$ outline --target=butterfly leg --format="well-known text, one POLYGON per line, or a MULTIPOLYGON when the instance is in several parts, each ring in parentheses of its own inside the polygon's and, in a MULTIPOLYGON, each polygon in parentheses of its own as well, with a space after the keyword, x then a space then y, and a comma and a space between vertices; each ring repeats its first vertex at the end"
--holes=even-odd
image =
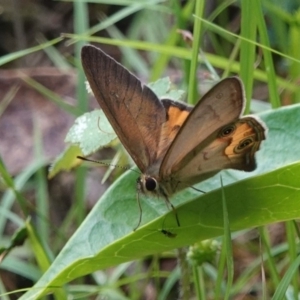
POLYGON ((164 197, 165 201, 165 202, 168 208, 168 210, 170 206, 175 216, 178 227, 180 227, 180 224, 178 216, 176 209, 172 203, 170 201, 167 195, 163 192, 162 193, 164 197))
POLYGON ((137 192, 136 197, 139 210, 139 218, 137 226, 132 230, 135 231, 136 231, 139 226, 140 226, 142 219, 142 209, 140 201, 140 196, 139 198, 140 192, 139 194, 139 189, 137 189, 137 192))

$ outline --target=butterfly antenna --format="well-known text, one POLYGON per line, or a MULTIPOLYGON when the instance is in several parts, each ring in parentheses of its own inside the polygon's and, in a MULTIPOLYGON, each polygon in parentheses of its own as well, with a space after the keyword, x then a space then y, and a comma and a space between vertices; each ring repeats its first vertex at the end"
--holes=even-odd
POLYGON ((195 190, 204 194, 207 193, 202 190, 196 188, 192 186, 189 188, 191 188, 195 190))
POLYGON ((129 167, 122 166, 113 164, 107 163, 100 161, 86 158, 86 157, 81 156, 77 156, 77 158, 82 160, 85 161, 91 162, 104 165, 107 166, 112 166, 116 168, 119 168, 125 170, 130 170, 139 174, 141 173, 129 167))

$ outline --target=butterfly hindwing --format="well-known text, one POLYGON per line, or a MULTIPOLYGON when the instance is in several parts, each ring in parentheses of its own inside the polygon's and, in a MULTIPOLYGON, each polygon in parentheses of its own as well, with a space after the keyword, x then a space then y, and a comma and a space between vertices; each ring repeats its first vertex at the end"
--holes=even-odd
MULTIPOLYGON (((166 118, 166 122, 162 125, 161 130, 159 147, 158 152, 158 164, 160 165, 166 153, 174 139, 177 135, 179 131, 186 119, 192 109, 192 107, 185 104, 181 102, 176 102, 172 100, 166 99, 162 99, 162 103, 165 109, 166 118)), ((159 168, 156 172, 158 173, 159 168)))
POLYGON ((220 128, 238 119, 242 113, 244 108, 244 95, 241 81, 235 77, 231 77, 223 80, 206 93, 191 111, 168 150, 161 167, 160 174, 162 178, 167 178, 173 171, 178 169, 178 165, 184 158, 189 153, 194 149, 200 145, 204 148, 214 139, 213 134, 220 128))
POLYGON ((172 184, 175 189, 179 190, 202 181, 214 175, 223 169, 234 169, 248 171, 252 171, 256 168, 256 164, 254 154, 260 148, 261 141, 265 139, 265 127, 254 117, 247 116, 242 118, 235 122, 227 125, 219 130, 214 136, 216 137, 204 148, 197 147, 190 152, 180 163, 177 171, 174 170, 172 174, 172 184))
POLYGON ((247 171, 252 171, 256 167, 254 155, 259 148, 261 141, 265 139, 265 127, 261 121, 253 117, 248 117, 240 118, 244 108, 244 99, 243 86, 240 80, 235 77, 231 77, 223 80, 209 91, 191 111, 181 126, 177 134, 167 152, 160 169, 160 181, 164 191, 170 194, 174 193, 186 187, 202 181, 212 176, 223 169, 235 169, 247 171))

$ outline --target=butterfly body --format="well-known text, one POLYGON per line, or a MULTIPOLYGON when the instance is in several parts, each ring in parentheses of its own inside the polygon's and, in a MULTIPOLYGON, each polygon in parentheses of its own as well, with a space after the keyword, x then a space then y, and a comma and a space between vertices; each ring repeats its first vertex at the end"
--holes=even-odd
POLYGON ((143 174, 137 181, 137 191, 155 194, 162 197, 170 204, 169 197, 173 194, 208 178, 222 170, 230 168, 239 170, 250 171, 254 170, 256 166, 254 154, 259 149, 261 141, 265 139, 266 127, 257 117, 250 116, 242 117, 245 103, 243 85, 239 77, 232 77, 222 80, 203 96, 201 100, 194 107, 167 99, 160 100, 149 87, 142 84, 139 79, 101 50, 91 46, 84 46, 82 50, 82 62, 85 73, 95 96, 98 102, 122 143, 143 174))

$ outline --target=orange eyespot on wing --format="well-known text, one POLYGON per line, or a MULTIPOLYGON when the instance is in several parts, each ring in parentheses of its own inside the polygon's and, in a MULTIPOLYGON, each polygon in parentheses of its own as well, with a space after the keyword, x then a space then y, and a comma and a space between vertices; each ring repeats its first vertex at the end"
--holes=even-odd
MULTIPOLYGON (((254 156, 256 151, 258 151, 261 143, 266 137, 265 133, 266 129, 264 125, 254 117, 244 117, 237 121, 234 125, 234 130, 226 138, 230 138, 230 143, 225 149, 224 154, 230 159, 234 159, 237 157, 244 157, 245 161, 242 169, 246 171, 251 171, 255 169, 256 165, 254 156)), ((221 135, 223 133, 221 130, 221 135)))

